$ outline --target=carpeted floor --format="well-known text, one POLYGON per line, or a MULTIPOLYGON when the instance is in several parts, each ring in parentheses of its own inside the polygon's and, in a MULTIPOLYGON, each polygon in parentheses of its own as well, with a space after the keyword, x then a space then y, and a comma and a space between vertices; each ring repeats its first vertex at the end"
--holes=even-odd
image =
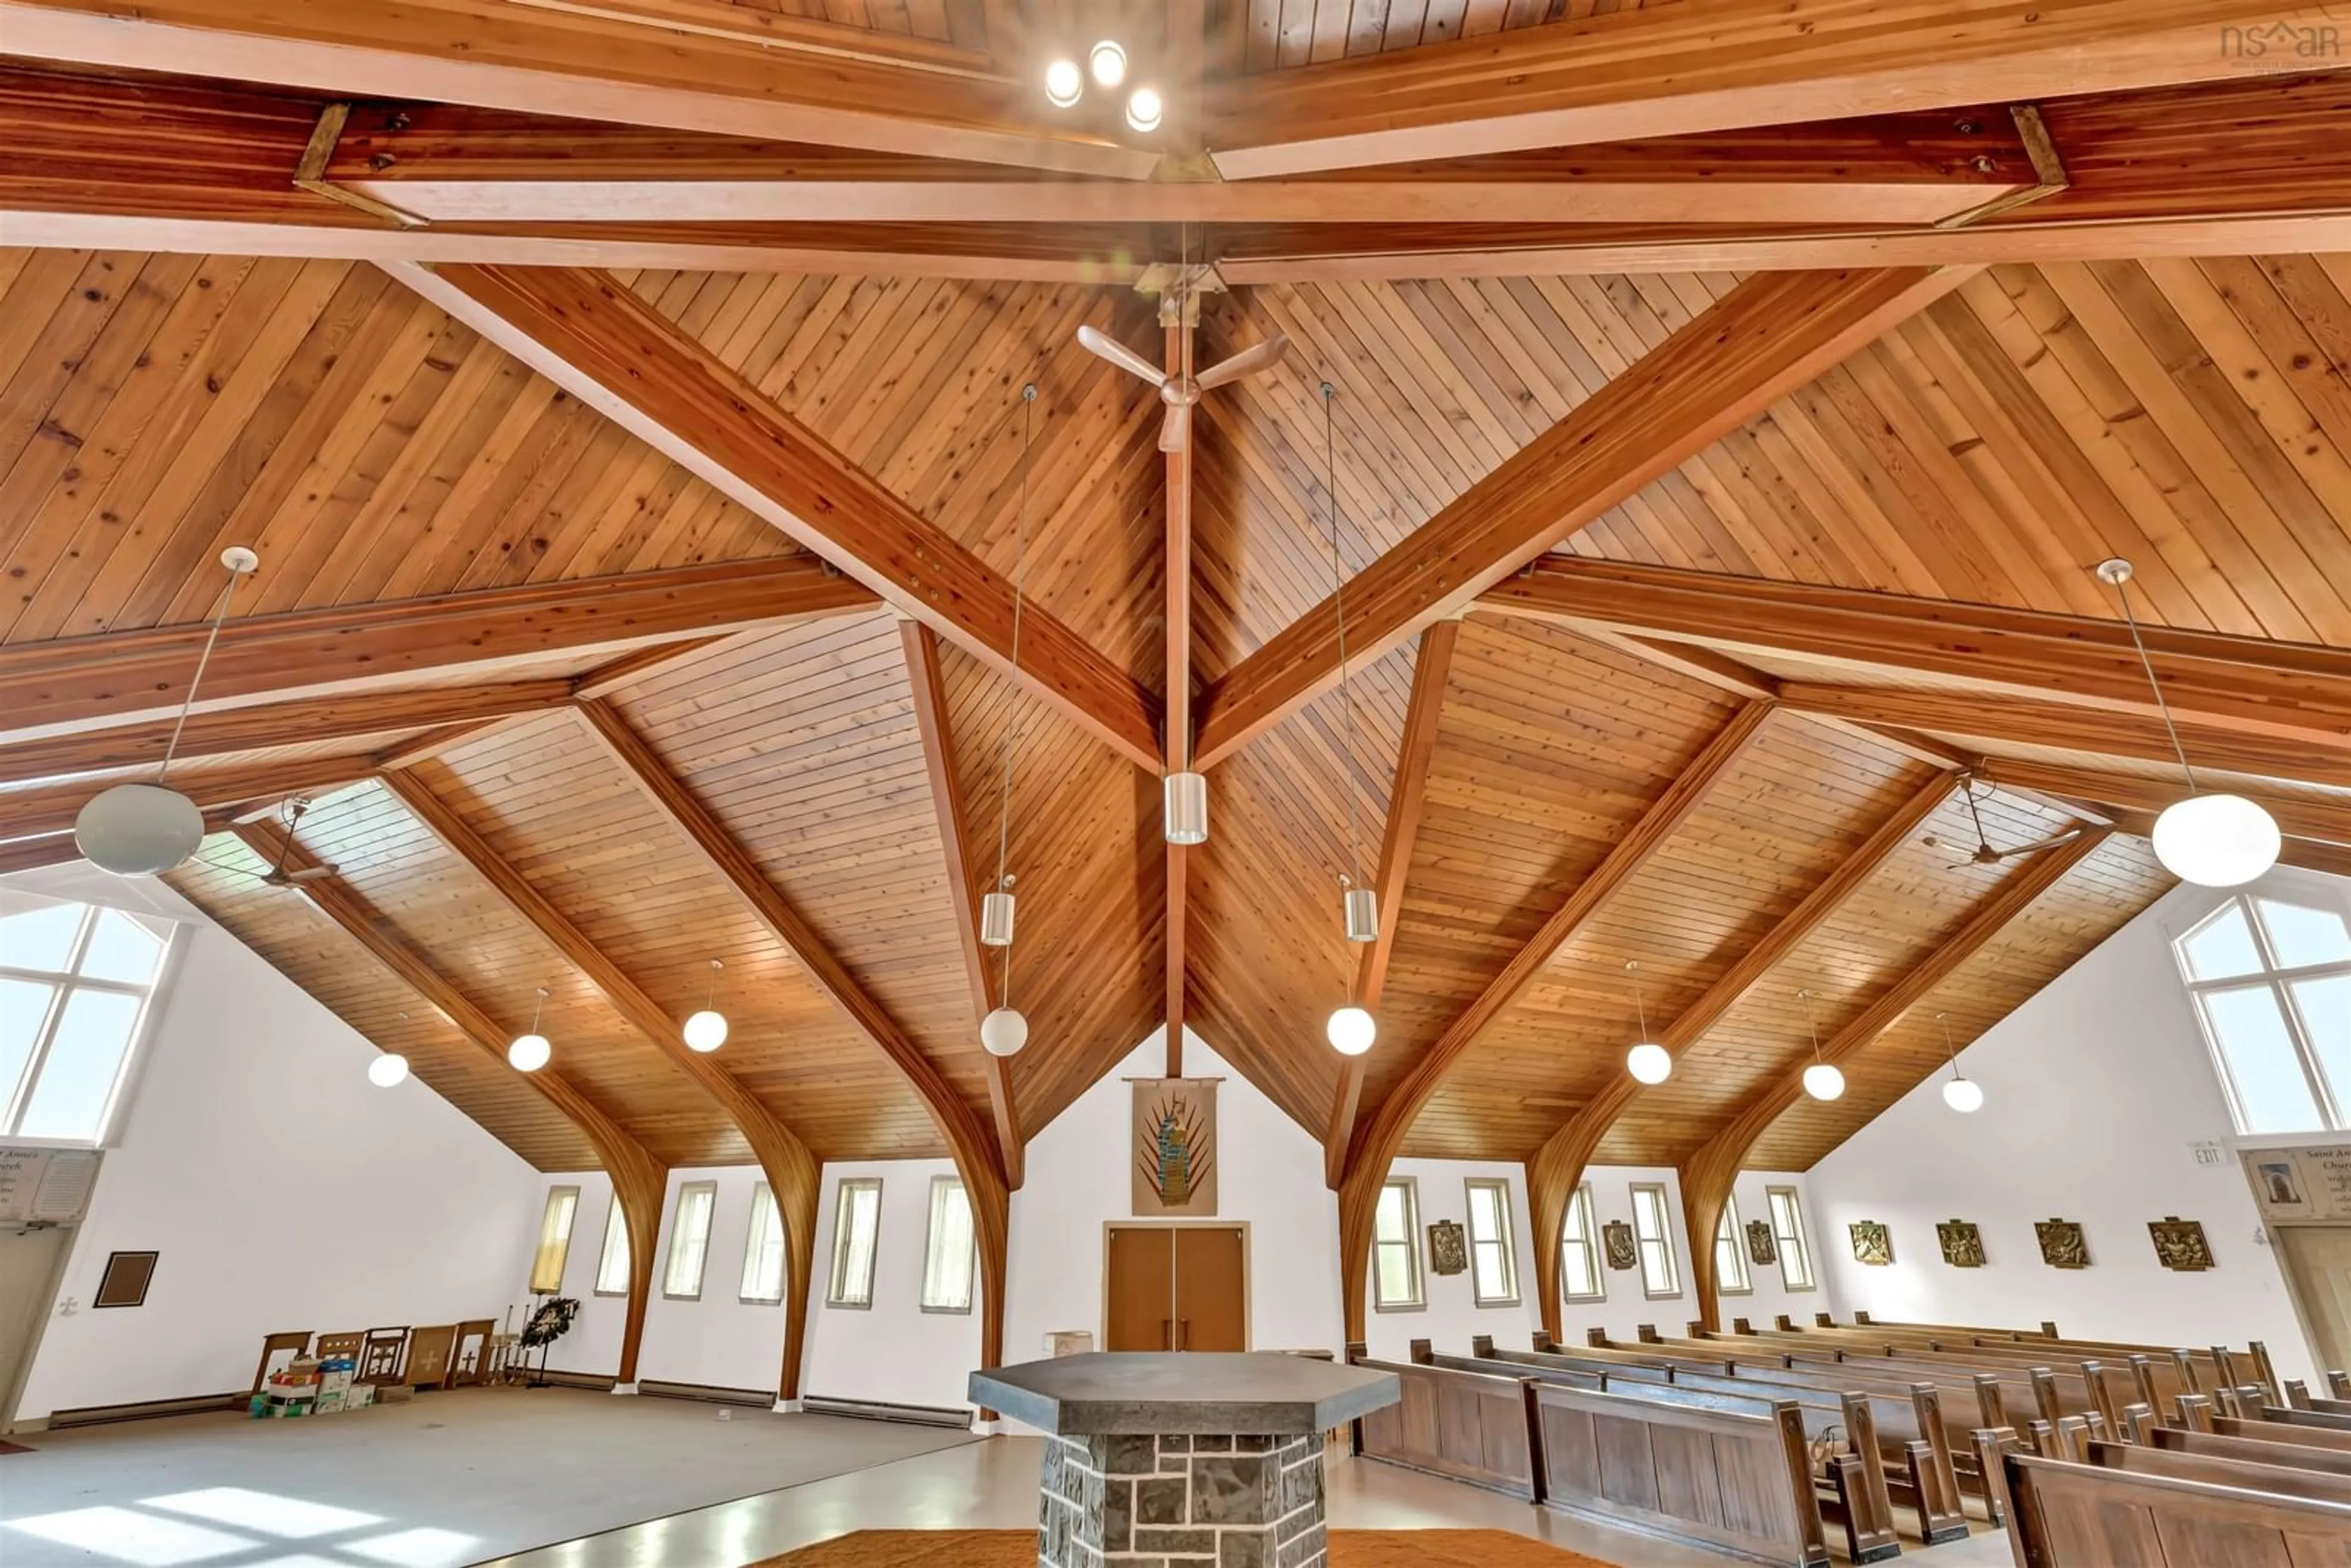
MULTIPOLYGON (((861 1531, 762 1562, 752 1568, 1035 1568, 1038 1534, 1033 1531, 861 1531)), ((1332 1568, 1609 1568, 1598 1560, 1499 1531, 1332 1531, 1330 1553, 1332 1568)))

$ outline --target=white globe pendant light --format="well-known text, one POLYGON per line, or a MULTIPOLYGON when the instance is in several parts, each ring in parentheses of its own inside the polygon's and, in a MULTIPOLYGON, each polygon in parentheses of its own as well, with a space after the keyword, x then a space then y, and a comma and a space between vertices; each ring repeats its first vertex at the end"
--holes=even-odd
POLYGON ((1376 1023, 1372 1014, 1361 1007, 1351 1003, 1332 1011, 1326 1024, 1326 1040, 1342 1055, 1352 1057, 1363 1055, 1371 1049, 1376 1038, 1376 1023))
POLYGON ((989 1053, 999 1058, 1015 1056, 1028 1042, 1029 1029, 1024 1014, 1006 1005, 993 1009, 981 1020, 980 1030, 981 1043, 989 1053))
POLYGON ((1840 1069, 1823 1059, 1813 1009, 1813 993, 1807 988, 1798 993, 1804 1002, 1810 1035, 1815 1056, 1815 1061, 1803 1070, 1802 1080, 1804 1092, 1813 1099, 1827 1102, 1839 1098, 1844 1092, 1845 1079, 1840 1069))
POLYGON ((1114 40, 1103 39, 1094 44, 1089 53, 1089 66, 1093 80, 1103 88, 1117 88, 1125 78, 1128 61, 1125 49, 1114 40))
POLYGON ((202 812, 191 800, 163 783, 239 580, 257 569, 258 558, 248 548, 232 547, 223 551, 219 561, 230 573, 178 719, 153 781, 117 785, 92 798, 77 815, 74 831, 76 845, 82 856, 103 870, 120 876, 153 876, 184 863, 199 848, 204 833, 202 812))
POLYGON ((1664 1045, 1649 1040, 1646 1019, 1646 1006, 1638 977, 1638 963, 1635 960, 1626 962, 1626 970, 1633 977, 1641 1040, 1629 1049, 1626 1059, 1627 1071, 1635 1081, 1646 1085, 1656 1085, 1667 1081, 1672 1070, 1672 1055, 1664 1045))
POLYGON ((2166 808, 2158 816, 2151 835, 2153 850, 2163 867, 2186 883, 2218 888, 2238 887, 2257 879, 2275 865, 2282 849, 2282 836, 2273 817, 2257 802, 2228 792, 2200 794, 2138 627, 2126 587, 2135 573, 2130 560, 2113 557, 2095 568, 2098 579, 2115 589, 2124 610, 2131 638, 2189 790, 2189 797, 2166 808))
POLYGON ((1946 1014, 1938 1012, 1935 1017, 1944 1034, 1952 1077, 1941 1085, 1941 1096, 1949 1108, 1962 1114, 1972 1113, 1981 1108, 1985 1096, 1980 1085, 1961 1074, 1956 1058, 1956 1052, 1946 1014))
POLYGON ((392 1088, 406 1081, 411 1068, 405 1056, 396 1052, 382 1052, 370 1062, 366 1072, 371 1083, 380 1088, 392 1088))
POLYGON ((539 988, 537 992, 533 1020, 530 1030, 514 1040, 508 1047, 507 1057, 510 1066, 523 1072, 535 1071, 546 1066, 551 1059, 551 1042, 538 1031, 544 999, 549 993, 546 988, 539 988))
POLYGON ((1044 80, 1045 92, 1050 103, 1058 108, 1071 108, 1081 99, 1083 89, 1083 74, 1075 61, 1062 58, 1052 61, 1046 69, 1044 80))
POLYGON ((1147 134, 1159 129, 1164 116, 1164 104, 1160 94, 1151 88, 1138 87, 1130 96, 1125 115, 1127 124, 1135 131, 1147 134))
POLYGON ((682 1031, 684 1043, 697 1052, 707 1053, 718 1050, 728 1039, 729 1026, 726 1016, 715 1009, 715 988, 724 962, 715 957, 711 962, 712 978, 709 997, 704 1009, 695 1012, 685 1020, 682 1031))

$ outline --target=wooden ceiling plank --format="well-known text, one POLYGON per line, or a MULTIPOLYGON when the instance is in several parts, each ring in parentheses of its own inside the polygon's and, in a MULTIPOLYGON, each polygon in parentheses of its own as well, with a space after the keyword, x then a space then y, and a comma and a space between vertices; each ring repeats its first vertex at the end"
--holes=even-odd
POLYGON ((1769 701, 1753 701, 1741 706, 1637 820, 1614 839, 1614 846, 1423 1054, 1355 1134, 1340 1191, 1343 1304, 1350 1341, 1363 1338, 1372 1217, 1393 1159, 1420 1112, 1484 1030, 1530 988, 1564 946, 1655 856, 1761 733, 1775 709, 1769 701))
MULTIPOLYGON (((983 1274, 983 1365, 1001 1364, 1004 1289, 1008 1243, 1008 1181, 996 1145, 960 1094, 884 1008, 847 969, 731 834, 608 702, 587 698, 574 706, 586 729, 716 875, 733 890, 821 993, 875 1046, 922 1099, 953 1155, 972 1209, 983 1274)), ((640 994, 629 998, 634 1021, 667 1020, 660 1009, 640 994)), ((403 800, 433 800, 411 775, 393 779, 403 800)), ((726 1076, 707 1056, 691 1056, 705 1072, 726 1076)), ((804 1280, 812 1252, 794 1264, 793 1280, 804 1280)), ((807 1213, 813 1221, 815 1195, 812 1186, 806 1196, 807 1213)), ((788 1352, 788 1372, 797 1372, 797 1346, 788 1352)), ((664 1047, 676 1045, 675 1026, 669 1026, 664 1047)), ((732 1093, 757 1104, 737 1084, 732 1093)), ((444 806, 441 812, 453 827, 460 826, 444 806)), ((814 1162, 809 1162, 808 1180, 815 1180, 814 1162)), ((794 1159, 808 1157, 800 1146, 794 1159)))
MULTIPOLYGON (((2138 812, 2158 812, 2187 796, 2187 787, 2169 779, 2113 773, 2022 758, 1994 758, 1988 770, 1994 783, 2062 798, 2078 798, 2096 805, 2138 812)), ((2222 788, 2257 801, 2269 811, 2287 838, 2351 848, 2351 797, 2321 798, 2266 789, 2231 780, 2222 788)), ((2209 791, 2217 788, 2208 780, 2202 787, 2209 791)))
MULTIPOLYGON (((165 777, 168 786, 187 795, 204 811, 267 797, 276 800, 298 794, 321 793, 372 776, 377 769, 373 757, 367 754, 346 754, 256 763, 214 770, 173 771, 165 777)), ((92 796, 117 783, 154 781, 145 771, 131 778, 80 779, 0 793, 0 841, 11 841, 71 833, 78 812, 92 796)))
MULTIPOLYGON (((384 780, 412 815, 590 982, 611 1008, 716 1103, 736 1126, 765 1173, 786 1225, 789 1280, 803 1281, 811 1277, 820 1167, 801 1138, 722 1064, 684 1044, 679 1024, 446 802, 412 771, 393 771, 384 780)), ((799 1398, 805 1332, 805 1301, 789 1299, 778 1386, 782 1399, 799 1398)))
POLYGON ((1474 39, 1463 39, 1219 84, 1210 89, 1208 138, 1218 170, 1228 179, 1253 179, 1319 170, 1819 119, 1824 106, 1849 115, 2136 89, 2236 77, 2248 63, 2223 42, 2231 26, 2332 28, 2325 5, 2278 5, 2274 0, 2053 0, 1970 7, 1962 15, 1932 1, 1858 8, 1831 0, 1715 0, 1702 7, 1664 5, 1474 39))
MULTIPOLYGON (((1383 994, 1401 919, 1409 870, 1426 800, 1426 789, 1447 683, 1459 636, 1458 618, 1437 622, 1421 633, 1387 808, 1374 886, 1379 918, 1377 937, 1362 950, 1354 989, 1360 1006, 1375 1010, 1383 994)), ((1365 1064, 1364 1056, 1345 1060, 1324 1139, 1325 1182, 1334 1190, 1340 1188, 1353 1138, 1365 1064)))
MULTIPOLYGON (((1819 1060, 1839 1066, 1857 1056, 2104 843, 2112 830, 2092 825, 2070 841, 2035 854, 2000 885, 1948 939, 1912 966, 1819 1050, 1819 1060)), ((1775 1121, 1803 1096, 1797 1078, 1798 1059, 1752 1095, 1680 1166, 1680 1183, 1691 1243, 1691 1281, 1701 1317, 1709 1328, 1719 1326, 1719 1301, 1713 1275, 1713 1240, 1732 1185, 1750 1150, 1775 1121)))
MULTIPOLYGON (((1864 842, 1848 854, 1762 937, 1749 947, 1656 1037, 1669 1052, 1678 1058, 1820 927, 1915 834, 1949 796, 1957 775, 1943 771, 1934 775, 1885 818, 1864 842)), ((1559 1321, 1558 1237, 1562 1234, 1566 1207, 1593 1154, 1640 1092, 1638 1082, 1623 1071, 1563 1122, 1527 1165, 1538 1285, 1547 1325, 1556 1339, 1562 1335, 1559 1321)))
MULTIPOLYGON (((464 725, 543 710, 569 701, 571 684, 558 678, 521 680, 479 686, 372 692, 362 696, 335 695, 208 711, 192 716, 180 736, 174 762, 292 745, 313 745, 443 726, 464 725)), ((153 721, 0 744, 0 785, 159 763, 177 721, 153 721)))
MULTIPOLYGON (((910 619, 900 621, 900 635, 942 852, 946 886, 954 910, 959 952, 971 998, 974 1039, 981 1021, 997 1005, 997 986, 978 936, 977 912, 980 889, 972 878, 960 774, 953 750, 951 718, 935 632, 910 619)), ((1021 1134, 1009 1061, 987 1052, 985 1062, 988 1097, 1008 1188, 1018 1191, 1025 1180, 1025 1142, 1021 1134)))
POLYGON ((1024 610, 1020 659, 1012 659, 1013 586, 960 543, 766 398, 759 391, 611 277, 555 268, 397 267, 393 275, 892 603, 1001 672, 1011 674, 1137 765, 1156 771, 1160 764, 1158 705, 1133 679, 1058 620, 1030 603, 1024 610))
MULTIPOLYGON (((551 1067, 519 1075, 529 1089, 545 1100, 587 1139, 613 1184, 630 1241, 631 1278, 620 1356, 618 1381, 633 1384, 665 1196, 667 1170, 640 1142, 551 1067)), ((297 884, 297 891, 381 965, 496 1061, 504 1066, 510 1035, 450 982, 375 908, 338 876, 297 884)), ((271 865, 283 860, 293 870, 317 869, 322 863, 276 825, 253 823, 232 830, 250 852, 271 865)))
MULTIPOLYGON (((1071 120, 1045 120, 1034 85, 976 65, 826 52, 820 65, 778 37, 750 39, 643 20, 481 0, 423 0, 394 10, 356 0, 314 0, 262 13, 237 0, 163 0, 128 10, 110 0, 0 0, 0 29, 13 56, 75 66, 193 74, 389 102, 424 100, 580 119, 1143 179, 1157 162, 1157 150, 1098 137, 1071 120)), ((709 5, 708 15, 734 19, 757 15, 733 5, 709 5)))
MULTIPOLYGON (((1640 636, 1959 678, 1982 689, 2142 718, 2160 717, 2124 624, 2118 621, 1553 557, 1484 594, 1481 607, 1536 613, 1640 636)), ((2351 650, 2149 625, 2141 630, 2174 716, 2188 725, 2273 742, 2351 749, 2351 650)))
MULTIPOLYGON (((1917 269, 1765 275, 1746 280, 1355 575, 1344 596, 1351 618, 1344 641, 1356 659, 1375 659, 1443 617, 1462 609, 1646 485, 1955 286, 1961 275, 1917 269)), ((1199 761, 1210 767, 1335 683, 1340 669, 1334 612, 1327 601, 1266 642, 1203 695, 1199 761)))
MULTIPOLYGON (((532 656, 675 640, 872 607, 873 595, 809 557, 794 556, 308 610, 232 620, 225 625, 205 672, 199 713, 209 714, 244 699, 374 690, 426 674, 475 665, 485 672, 532 656)), ((209 631, 204 625, 178 625, 0 646, 0 708, 11 728, 0 740, 25 739, 144 721, 176 712, 209 631)))

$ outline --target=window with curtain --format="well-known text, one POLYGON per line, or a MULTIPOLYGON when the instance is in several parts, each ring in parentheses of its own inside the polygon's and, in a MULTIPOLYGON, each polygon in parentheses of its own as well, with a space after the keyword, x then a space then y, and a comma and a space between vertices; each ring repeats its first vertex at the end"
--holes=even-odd
POLYGON ((1474 1302, 1479 1307, 1514 1306, 1520 1304, 1510 1225, 1510 1186, 1505 1178, 1469 1178, 1467 1184, 1468 1225, 1474 1302))
POLYGON ((2241 1132, 2251 1134, 2351 1130, 2351 924, 2315 896, 2305 902, 2261 894, 2241 894, 2231 898, 2175 943, 2175 950, 2241 1132))
POLYGON ((178 925, 166 918, 75 902, 41 900, 12 893, 0 906, 0 1135, 47 1144, 94 1147, 102 1142, 144 1029, 152 998, 178 925))
POLYGON ((1600 1260, 1591 1187, 1588 1182, 1579 1185, 1567 1208, 1562 1240, 1562 1283, 1563 1299, 1570 1301, 1589 1301, 1604 1300, 1604 1278, 1600 1260))
POLYGON ((1662 1184, 1633 1184, 1631 1190, 1639 1264, 1646 1296, 1652 1299, 1677 1297, 1680 1293, 1666 1190, 1662 1184))
POLYGON ((608 1218, 593 1291, 600 1296, 626 1296, 631 1280, 631 1259, 624 1211, 616 1193, 608 1208, 608 1218))
POLYGON ((1417 1226, 1416 1184, 1409 1177, 1389 1181, 1383 1186, 1375 1209, 1374 1270, 1375 1308, 1382 1311, 1416 1310, 1425 1306, 1416 1242, 1417 1226))
POLYGON ((879 1178, 849 1178, 839 1182, 828 1303, 833 1307, 869 1308, 872 1305, 882 1183, 879 1178))
POLYGON ((699 1300, 705 1269, 708 1240, 715 1212, 716 1183, 692 1182, 680 1186, 664 1274, 664 1293, 667 1298, 699 1300))
POLYGON ((939 1176, 932 1178, 920 1308, 926 1312, 968 1313, 972 1307, 977 1251, 971 1210, 964 1184, 956 1176, 939 1176))
POLYGON ((1767 1189, 1767 1199, 1784 1289, 1791 1291, 1808 1291, 1813 1288, 1814 1281, 1796 1188, 1776 1185, 1767 1189))
POLYGON ((738 1297, 742 1302, 753 1304, 778 1304, 784 1300, 786 1267, 785 1235, 778 1207, 768 1184, 763 1181, 755 1187, 738 1297))
POLYGON ((560 1186, 549 1189, 543 1213, 541 1228, 528 1283, 529 1291, 536 1294, 553 1294, 561 1291, 569 1242, 579 1196, 577 1186, 560 1186))
POLYGON ((1750 1294, 1752 1287, 1735 1197, 1727 1197, 1715 1238, 1715 1271, 1717 1294, 1750 1294))

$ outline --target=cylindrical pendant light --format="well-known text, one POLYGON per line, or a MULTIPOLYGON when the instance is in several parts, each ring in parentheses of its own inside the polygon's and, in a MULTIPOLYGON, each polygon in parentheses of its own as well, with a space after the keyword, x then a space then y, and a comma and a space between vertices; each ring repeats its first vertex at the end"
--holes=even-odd
POLYGON ((1164 780, 1165 841, 1173 844, 1196 845, 1206 841, 1208 836, 1207 781, 1203 774, 1184 771, 1166 774, 1164 780))
POLYGON ((1840 1069, 1821 1057, 1821 1050, 1812 1003, 1813 993, 1806 989, 1798 993, 1804 1002, 1815 1061, 1805 1068, 1802 1074, 1802 1085, 1806 1093, 1814 1099, 1825 1102, 1835 1101, 1845 1090, 1845 1079, 1840 1069))
POLYGON ((539 1030, 540 1019, 548 988, 538 988, 531 1028, 528 1032, 516 1038, 509 1045, 507 1055, 510 1065, 518 1071, 527 1072, 535 1071, 546 1066, 551 1058, 551 1043, 539 1030))
MULTIPOLYGON (((1029 1031, 1027 1018, 1013 1007, 1010 997, 1010 964, 1015 919, 1014 874, 1008 871, 1008 825, 1017 710, 1008 710, 1000 746, 1001 771, 998 872, 995 888, 982 896, 980 915, 981 943, 1002 950, 998 1004, 979 1021, 982 1048, 998 1058, 1014 1056, 1026 1045, 1029 1031)), ((1016 554, 1009 662, 1017 680, 1025 597, 1026 530, 1033 442, 1033 406, 1039 392, 1033 382, 1022 386, 1022 464, 1016 522, 1016 554)))
POLYGON ((709 995, 704 1009, 690 1016, 683 1026, 683 1041, 695 1051, 706 1053, 714 1051, 723 1046, 728 1037, 729 1026, 726 1016, 715 1009, 715 989, 724 961, 714 957, 710 962, 712 975, 709 995))
POLYGON ((2100 580, 2116 589, 2135 648, 2189 788, 2189 797, 2168 807, 2158 817, 2150 840, 2158 859, 2171 873, 2190 883, 2219 888, 2241 886, 2266 873, 2276 862, 2282 849, 2282 837, 2275 821, 2262 806, 2242 796, 2224 792, 2200 793, 2137 622, 2127 589, 2135 570, 2127 559, 2113 557, 2095 568, 2100 580))
POLYGON ((1663 1045, 1649 1039, 1646 1019, 1646 1008, 1639 980, 1637 961, 1627 961, 1625 967, 1633 978, 1641 1040, 1627 1051, 1627 1070, 1636 1081, 1646 1085, 1655 1085, 1666 1082, 1670 1075, 1673 1064, 1671 1053, 1663 1045))
POLYGON ((1962 1113, 1971 1113, 1980 1109, 1984 1102, 1984 1092, 1979 1084, 1960 1072, 1946 1014, 1939 1012, 1935 1016, 1946 1040, 1948 1057, 1951 1070, 1951 1078, 1942 1085, 1941 1093, 1946 1103, 1951 1110, 1962 1113))
POLYGON ((1379 930, 1376 894, 1373 888, 1350 885, 1346 888, 1343 896, 1345 932, 1347 940, 1353 944, 1365 944, 1378 941, 1379 930))

